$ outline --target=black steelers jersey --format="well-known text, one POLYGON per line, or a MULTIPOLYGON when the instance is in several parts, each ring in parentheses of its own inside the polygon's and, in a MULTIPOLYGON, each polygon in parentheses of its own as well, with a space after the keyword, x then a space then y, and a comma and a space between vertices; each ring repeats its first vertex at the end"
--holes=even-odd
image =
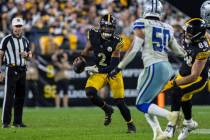
MULTIPOLYGON (((198 59, 200 60, 208 58, 210 54, 210 50, 208 42, 206 39, 204 39, 198 43, 190 44, 184 43, 184 47, 183 45, 185 52, 184 63, 182 65, 179 72, 181 76, 187 76, 191 74, 191 70, 192 66, 196 59, 198 59)), ((207 62, 200 76, 204 79, 207 79, 208 77, 209 63, 207 62)))
POLYGON ((110 65, 111 58, 113 51, 120 48, 116 48, 122 45, 122 40, 119 36, 115 35, 110 39, 108 40, 102 38, 99 30, 92 28, 94 29, 90 29, 88 33, 88 38, 93 49, 94 54, 95 58, 95 62, 98 68, 104 68, 110 65))

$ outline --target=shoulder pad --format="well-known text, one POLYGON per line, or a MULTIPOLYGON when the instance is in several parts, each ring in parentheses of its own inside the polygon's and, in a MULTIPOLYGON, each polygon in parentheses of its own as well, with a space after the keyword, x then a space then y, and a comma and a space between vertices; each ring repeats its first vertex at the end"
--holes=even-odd
POLYGON ((91 37, 94 33, 98 33, 100 31, 96 28, 90 28, 87 33, 87 38, 90 39, 90 35, 91 37))
POLYGON ((99 30, 97 28, 93 27, 94 28, 90 28, 89 30, 91 33, 91 31, 95 32, 99 32, 99 30))
POLYGON ((210 49, 209 44, 207 40, 204 40, 204 41, 198 44, 199 50, 196 56, 196 59, 205 59, 209 57, 210 55, 210 49))
POLYGON ((145 19, 141 18, 138 19, 133 23, 132 28, 134 31, 136 28, 141 29, 145 28, 145 19))
POLYGON ((121 50, 119 49, 123 48, 124 44, 124 40, 119 36, 118 37, 118 44, 116 50, 121 50))

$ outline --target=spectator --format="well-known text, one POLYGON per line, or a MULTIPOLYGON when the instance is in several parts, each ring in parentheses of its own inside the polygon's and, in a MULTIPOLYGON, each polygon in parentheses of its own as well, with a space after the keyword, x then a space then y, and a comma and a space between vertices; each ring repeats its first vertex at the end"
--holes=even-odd
POLYGON ((71 67, 68 62, 68 56, 66 52, 65 53, 63 49, 59 49, 52 57, 52 59, 54 62, 55 66, 57 70, 55 77, 55 81, 57 84, 57 92, 55 98, 55 102, 56 108, 59 108, 60 106, 60 95, 59 95, 62 90, 63 94, 63 107, 68 107, 68 82, 69 76, 66 75, 66 70, 70 69, 71 67))

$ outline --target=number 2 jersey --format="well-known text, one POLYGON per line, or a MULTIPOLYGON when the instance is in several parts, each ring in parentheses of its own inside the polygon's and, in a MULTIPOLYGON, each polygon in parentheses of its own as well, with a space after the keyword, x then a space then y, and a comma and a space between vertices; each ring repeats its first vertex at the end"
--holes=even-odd
MULTIPOLYGON (((184 43, 183 46, 185 51, 184 62, 183 62, 179 71, 180 75, 183 76, 187 76, 191 74, 191 70, 192 66, 196 59, 200 60, 204 59, 208 59, 208 58, 210 54, 210 50, 208 42, 206 39, 203 39, 203 40, 197 43, 191 44, 193 43, 184 43)), ((207 62, 200 76, 205 80, 208 78, 209 62, 207 62)))
POLYGON ((168 51, 172 51, 178 55, 184 56, 182 55, 184 55, 183 51, 179 45, 178 44, 173 34, 174 34, 173 28, 168 24, 162 22, 158 20, 154 20, 139 18, 134 22, 132 26, 133 30, 137 29, 141 29, 144 33, 145 37, 144 38, 144 43, 142 47, 141 45, 142 57, 144 64, 144 66, 147 67, 155 63, 157 63, 163 61, 168 61, 168 51))
POLYGON ((122 40, 119 36, 115 35, 114 35, 108 40, 103 39, 99 30, 94 28, 92 29, 90 29, 88 33, 88 38, 93 49, 94 54, 95 58, 95 64, 96 64, 98 68, 104 68, 109 66, 110 65, 112 53, 117 49, 120 49, 120 46, 122 46, 122 40))

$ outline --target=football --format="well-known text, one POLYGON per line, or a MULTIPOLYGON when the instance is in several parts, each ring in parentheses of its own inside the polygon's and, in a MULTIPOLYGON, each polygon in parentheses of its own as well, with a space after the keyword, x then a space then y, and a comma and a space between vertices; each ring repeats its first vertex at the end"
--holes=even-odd
POLYGON ((84 71, 86 64, 86 59, 85 61, 84 57, 80 56, 76 58, 73 63, 73 68, 76 73, 82 73, 84 71))

